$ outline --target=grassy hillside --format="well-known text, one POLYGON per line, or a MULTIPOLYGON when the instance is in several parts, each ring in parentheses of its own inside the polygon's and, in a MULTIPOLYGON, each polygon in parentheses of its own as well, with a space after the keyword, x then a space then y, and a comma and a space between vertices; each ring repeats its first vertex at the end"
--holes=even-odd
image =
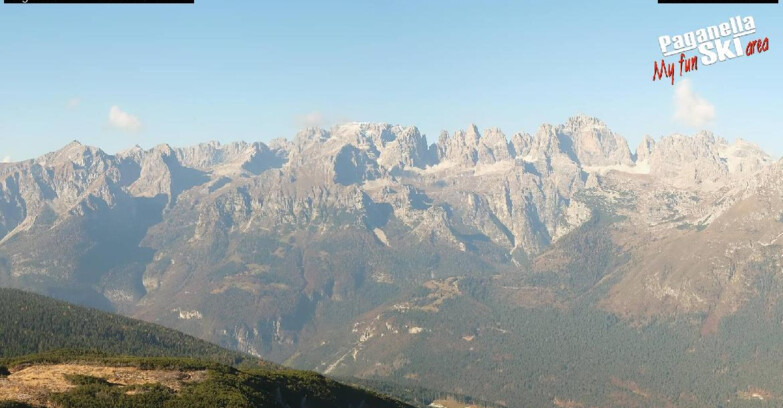
POLYGON ((10 357, 43 352, 62 348, 86 350, 96 350, 106 353, 139 356, 189 357, 218 362, 229 365, 257 365, 263 361, 244 354, 228 350, 177 331, 125 317, 75 305, 15 289, 0 289, 0 357, 10 357))
POLYGON ((7 367, 0 376, 0 407, 29 407, 52 406, 67 408, 86 407, 128 408, 164 407, 266 407, 341 408, 362 407, 385 408, 404 408, 410 406, 378 394, 339 383, 312 372, 273 368, 262 368, 242 370, 221 364, 182 358, 152 357, 122 357, 60 350, 60 351, 0 360, 0 367, 7 367))

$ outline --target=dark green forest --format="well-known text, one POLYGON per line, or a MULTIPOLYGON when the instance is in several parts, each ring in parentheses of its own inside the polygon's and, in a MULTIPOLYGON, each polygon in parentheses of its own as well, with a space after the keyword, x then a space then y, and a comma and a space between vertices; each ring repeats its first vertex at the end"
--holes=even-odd
POLYGON ((135 356, 169 356, 198 358, 230 365, 257 365, 263 361, 245 354, 231 351, 171 329, 129 318, 67 303, 24 291, 0 288, 0 357, 10 357, 43 352, 62 348, 85 350, 95 350, 105 353, 135 356))
POLYGON ((753 300, 735 315, 725 319, 716 334, 704 337, 699 334, 697 320, 659 320, 634 328, 613 315, 585 305, 564 309, 549 307, 530 309, 492 302, 492 294, 483 295, 486 285, 478 281, 463 281, 463 290, 490 307, 485 315, 476 315, 477 303, 456 299, 444 303, 436 323, 429 314, 408 315, 417 325, 433 328, 432 334, 421 336, 410 348, 409 365, 388 377, 376 379, 398 384, 398 390, 390 388, 386 391, 393 395, 403 389, 425 398, 438 393, 415 389, 423 382, 407 379, 408 373, 417 373, 430 389, 452 391, 489 401, 501 400, 509 406, 551 406, 554 399, 578 401, 586 406, 659 407, 778 407, 783 396, 783 349, 779 346, 783 335, 783 305, 768 306, 760 299, 753 300), (456 334, 473 332, 479 338, 468 346, 456 334))

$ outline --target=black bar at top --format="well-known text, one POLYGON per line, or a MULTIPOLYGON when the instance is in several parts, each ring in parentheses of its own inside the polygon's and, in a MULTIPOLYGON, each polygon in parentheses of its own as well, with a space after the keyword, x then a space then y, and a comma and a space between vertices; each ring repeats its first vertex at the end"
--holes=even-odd
POLYGON ((658 0, 658 4, 778 4, 780 0, 658 0))
POLYGON ((4 0, 4 4, 194 4, 195 0, 4 0))

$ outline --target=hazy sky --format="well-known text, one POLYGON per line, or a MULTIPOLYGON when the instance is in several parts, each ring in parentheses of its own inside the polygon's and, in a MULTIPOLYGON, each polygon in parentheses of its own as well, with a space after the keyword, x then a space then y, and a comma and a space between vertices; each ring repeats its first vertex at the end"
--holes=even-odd
POLYGON ((75 138, 113 153, 136 144, 147 148, 164 142, 180 146, 206 141, 261 140, 293 136, 302 126, 349 121, 376 121, 418 126, 433 142, 442 128, 451 131, 476 123, 480 128, 499 127, 508 135, 518 131, 534 132, 542 122, 560 123, 578 112, 598 117, 629 140, 633 150, 644 133, 657 137, 675 132, 694 133, 694 121, 675 117, 675 95, 700 107, 714 107, 714 119, 703 126, 728 139, 739 137, 754 141, 776 156, 783 154, 783 113, 781 109, 783 58, 783 5, 658 5, 655 0, 577 1, 363 1, 282 1, 196 0, 196 5, 0 5, 0 159, 22 160, 59 148, 75 138), (758 37, 770 37, 770 52, 700 67, 698 72, 687 74, 689 89, 652 81, 653 62, 662 58, 657 41, 659 35, 681 33, 716 24, 736 15, 755 16, 758 37))

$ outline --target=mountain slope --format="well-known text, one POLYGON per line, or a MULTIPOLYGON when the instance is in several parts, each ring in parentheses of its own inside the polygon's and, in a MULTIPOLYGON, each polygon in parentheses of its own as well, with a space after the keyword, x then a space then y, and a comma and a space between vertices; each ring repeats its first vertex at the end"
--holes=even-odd
POLYGON ((196 358, 231 365, 257 366, 266 363, 248 355, 227 350, 215 345, 164 327, 59 301, 35 294, 12 289, 0 289, 0 356, 5 358, 60 349, 100 350, 105 353, 147 357, 156 356, 196 358))

